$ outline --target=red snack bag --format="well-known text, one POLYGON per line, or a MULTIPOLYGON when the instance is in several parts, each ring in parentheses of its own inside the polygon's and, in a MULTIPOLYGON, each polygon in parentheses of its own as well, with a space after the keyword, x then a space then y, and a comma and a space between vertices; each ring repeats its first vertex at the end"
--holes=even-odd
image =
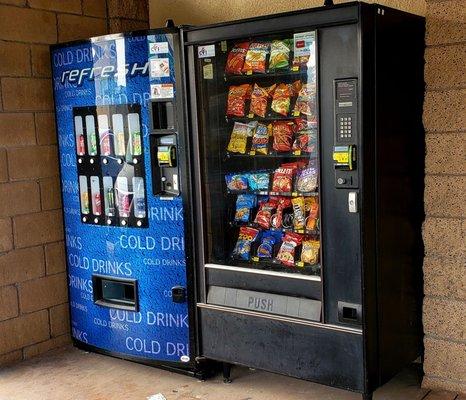
POLYGON ((272 185, 272 191, 277 192, 292 192, 293 175, 297 168, 297 163, 290 163, 288 164, 284 164, 279 167, 274 173, 272 185))
POLYGON ((237 86, 230 86, 228 94, 227 105, 227 113, 226 111, 227 116, 232 116, 243 117, 245 114, 245 102, 248 97, 249 99, 251 87, 249 84, 244 84, 237 86))
POLYGON ((289 121, 275 121, 272 128, 273 140, 273 149, 279 152, 288 152, 292 150, 293 134, 293 123, 289 121))
POLYGON ((276 214, 272 215, 271 222, 271 227, 277 229, 278 229, 282 228, 283 224, 283 210, 286 208, 291 206, 291 202, 289 198, 283 197, 279 197, 277 209, 276 214))
POLYGON ((299 91, 298 97, 294 108, 294 112, 303 114, 309 116, 315 116, 316 87, 314 83, 308 83, 303 85, 299 91))
POLYGON ((266 73, 266 59, 269 52, 269 43, 257 42, 252 42, 250 45, 246 55, 242 72, 247 74, 254 73, 266 73))
POLYGON ((225 73, 230 74, 241 75, 244 62, 249 46, 249 42, 243 42, 241 43, 236 43, 233 48, 229 52, 225 68, 225 73))
POLYGON ((290 105, 292 93, 292 88, 290 84, 280 83, 276 88, 274 92, 272 100, 271 109, 277 113, 282 115, 287 116, 289 112, 290 105))
POLYGON ((294 258, 296 247, 302 243, 303 236, 299 234, 292 232, 287 232, 284 237, 279 251, 276 258, 283 264, 289 266, 294 266, 294 258))
POLYGON ((265 117, 268 101, 271 94, 274 90, 276 86, 275 84, 267 88, 261 87, 255 82, 251 95, 250 113, 261 117, 265 117))
POLYGON ((254 222, 266 229, 270 228, 271 219, 273 212, 277 207, 277 201, 272 198, 267 201, 261 202, 259 209, 255 218, 254 222))

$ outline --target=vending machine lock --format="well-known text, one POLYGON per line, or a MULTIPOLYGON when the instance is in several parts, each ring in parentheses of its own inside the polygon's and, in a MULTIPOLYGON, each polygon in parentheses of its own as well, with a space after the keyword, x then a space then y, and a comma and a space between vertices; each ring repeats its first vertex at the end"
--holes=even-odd
POLYGON ((172 301, 175 303, 184 303, 186 300, 186 290, 184 287, 180 286, 175 286, 171 288, 172 294, 172 301))

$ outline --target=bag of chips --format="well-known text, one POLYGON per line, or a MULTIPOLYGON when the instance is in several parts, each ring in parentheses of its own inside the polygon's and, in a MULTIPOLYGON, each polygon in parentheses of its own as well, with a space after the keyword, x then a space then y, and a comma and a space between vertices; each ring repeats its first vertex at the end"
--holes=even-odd
POLYGON ((292 147, 293 151, 299 150, 306 153, 312 153, 316 151, 317 147, 317 135, 315 131, 307 130, 304 130, 297 132, 296 137, 293 143, 292 147))
POLYGON ((302 245, 301 260, 303 263, 312 265, 317 263, 319 258, 320 241, 316 240, 305 240, 302 245))
POLYGON ((249 47, 247 52, 242 70, 242 72, 247 74, 254 73, 266 73, 266 59, 269 52, 269 44, 262 42, 252 42, 249 47))
POLYGON ((306 220, 305 215, 305 204, 304 197, 298 197, 291 200, 293 209, 293 227, 297 230, 304 229, 306 220))
POLYGON ((293 123, 289 121, 274 121, 272 126, 273 142, 273 149, 278 152, 288 152, 292 150, 293 136, 293 123))
POLYGON ((263 228, 268 229, 270 228, 271 220, 272 215, 277 206, 277 202, 275 200, 271 199, 268 201, 262 202, 260 205, 259 209, 255 218, 254 223, 258 224, 259 225, 263 228))
POLYGON ((306 212, 308 215, 306 219, 306 229, 309 230, 315 230, 317 227, 317 222, 319 215, 319 207, 318 198, 313 196, 311 197, 307 197, 305 200, 305 206, 306 212))
POLYGON ((235 122, 231 134, 229 143, 227 147, 228 152, 245 154, 246 152, 247 141, 248 133, 248 125, 244 123, 235 122))
POLYGON ((309 83, 302 85, 297 98, 294 109, 294 113, 300 113, 309 116, 315 116, 315 108, 316 92, 316 88, 315 83, 309 83))
POLYGON ((289 84, 281 83, 275 88, 272 99, 271 109, 277 113, 282 115, 287 116, 289 112, 292 92, 292 88, 289 84))
POLYGON ((248 189, 248 175, 246 174, 242 174, 235 173, 231 174, 227 174, 225 177, 226 182, 227 186, 228 189, 233 191, 246 190, 248 189))
POLYGON ((267 108, 268 100, 274 91, 276 86, 275 84, 268 87, 262 87, 255 83, 251 94, 250 114, 254 114, 263 118, 265 117, 267 108))
POLYGON ((260 258, 272 258, 274 251, 274 246, 280 242, 283 234, 279 231, 271 231, 269 230, 262 233, 261 243, 258 247, 257 252, 257 256, 260 258))
POLYGON ((251 210, 256 204, 256 196, 253 194, 241 194, 237 196, 236 205, 236 209, 235 216, 234 220, 240 222, 248 222, 250 218, 251 210))
POLYGON ((272 41, 271 48, 269 64, 269 70, 274 70, 287 68, 289 65, 289 59, 290 51, 292 44, 291 38, 286 40, 276 40, 272 41))
POLYGON ((241 75, 243 66, 247 51, 249 47, 249 42, 236 43, 233 48, 229 52, 225 68, 225 73, 230 74, 241 75))
POLYGON ((305 167, 305 168, 298 170, 296 180, 296 191, 304 193, 308 192, 312 192, 316 190, 317 186, 317 168, 310 166, 305 167))
POLYGON ((288 164, 282 164, 279 168, 275 170, 272 183, 272 192, 292 192, 293 175, 297 167, 297 163, 290 163, 288 164))
POLYGON ((271 130, 265 125, 259 123, 254 133, 252 140, 252 145, 251 150, 258 154, 264 155, 268 154, 269 130, 271 130))
POLYGON ((245 104, 246 100, 250 97, 251 87, 249 84, 243 84, 238 86, 230 86, 229 88, 227 102, 227 110, 226 112, 227 116, 245 117, 245 104))
POLYGON ((239 235, 234 249, 232 254, 234 258, 238 258, 246 261, 250 259, 251 247, 252 244, 256 239, 259 233, 259 230, 251 227, 242 226, 244 227, 240 227, 239 235))
POLYGON ((269 172, 265 172, 257 171, 258 172, 253 172, 248 175, 248 181, 250 190, 257 191, 261 191, 268 190, 269 188, 270 173, 269 172))
POLYGON ((291 203, 290 199, 285 197, 280 197, 278 201, 278 204, 276 213, 272 215, 271 222, 271 227, 277 229, 281 229, 283 226, 283 210, 289 207, 290 207, 291 203))
POLYGON ((296 247, 300 245, 302 241, 302 235, 292 232, 287 232, 284 237, 279 251, 276 258, 283 264, 289 266, 294 266, 294 259, 296 247))

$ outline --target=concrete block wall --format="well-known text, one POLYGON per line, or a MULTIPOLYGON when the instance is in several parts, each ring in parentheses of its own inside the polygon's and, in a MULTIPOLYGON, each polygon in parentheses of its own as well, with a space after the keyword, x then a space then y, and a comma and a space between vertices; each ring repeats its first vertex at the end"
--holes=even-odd
POLYGON ((444 389, 466 393, 466 166, 466 4, 464 0, 449 0, 443 1, 427 0, 426 15, 426 64, 425 69, 426 91, 424 110, 424 123, 426 131, 426 157, 425 198, 426 218, 423 231, 425 248, 424 273, 424 284, 425 294, 423 315, 425 338, 424 386, 433 389, 444 389))
POLYGON ((127 30, 146 29, 148 25, 148 6, 146 0, 0 0, 0 366, 16 361, 29 358, 69 342, 68 310, 65 268, 64 241, 58 172, 58 156, 53 106, 49 48, 50 44, 127 30))

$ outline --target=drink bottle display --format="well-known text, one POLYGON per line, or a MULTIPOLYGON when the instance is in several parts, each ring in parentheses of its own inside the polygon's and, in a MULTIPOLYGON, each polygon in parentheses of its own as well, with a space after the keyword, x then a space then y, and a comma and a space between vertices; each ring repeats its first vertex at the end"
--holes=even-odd
POLYGON ((116 181, 116 187, 115 187, 117 195, 117 204, 119 215, 123 217, 128 217, 130 212, 130 194, 128 188, 128 179, 125 177, 118 177, 116 181))
POLYGON ((128 116, 128 126, 131 145, 132 150, 131 153, 136 156, 141 155, 142 150, 141 139, 141 135, 139 121, 139 116, 131 112, 128 116))
POLYGON ((85 176, 80 176, 79 178, 80 196, 81 210, 82 214, 88 214, 90 213, 89 202, 89 197, 88 188, 87 177, 85 176))
POLYGON ((97 120, 98 118, 98 124, 99 136, 100 142, 101 154, 107 156, 111 154, 111 136, 108 124, 108 117, 105 113, 104 115, 98 115, 97 120))
POLYGON ((82 117, 78 116, 77 115, 74 119, 75 130, 76 144, 77 152, 80 156, 85 154, 85 143, 83 131, 83 126, 82 117))
POLYGON ((90 180, 91 184, 92 207, 93 214, 96 215, 101 215, 102 213, 102 207, 100 191, 99 177, 95 176, 91 176, 90 180))
POLYGON ((112 117, 113 130, 115 141, 115 154, 119 156, 125 156, 126 152, 125 143, 125 136, 123 122, 123 118, 122 114, 113 114, 112 117))
POLYGON ((133 199, 134 207, 134 213, 137 218, 144 218, 146 214, 145 195, 143 178, 139 177, 133 177, 133 187, 134 195, 133 199))
POLYGON ((86 115, 85 119, 87 136, 88 152, 89 155, 97 155, 97 142, 95 126, 95 119, 93 115, 86 115))
POLYGON ((114 194, 113 181, 112 177, 108 176, 103 177, 104 200, 105 210, 105 214, 108 216, 114 216, 115 214, 115 207, 114 194))

